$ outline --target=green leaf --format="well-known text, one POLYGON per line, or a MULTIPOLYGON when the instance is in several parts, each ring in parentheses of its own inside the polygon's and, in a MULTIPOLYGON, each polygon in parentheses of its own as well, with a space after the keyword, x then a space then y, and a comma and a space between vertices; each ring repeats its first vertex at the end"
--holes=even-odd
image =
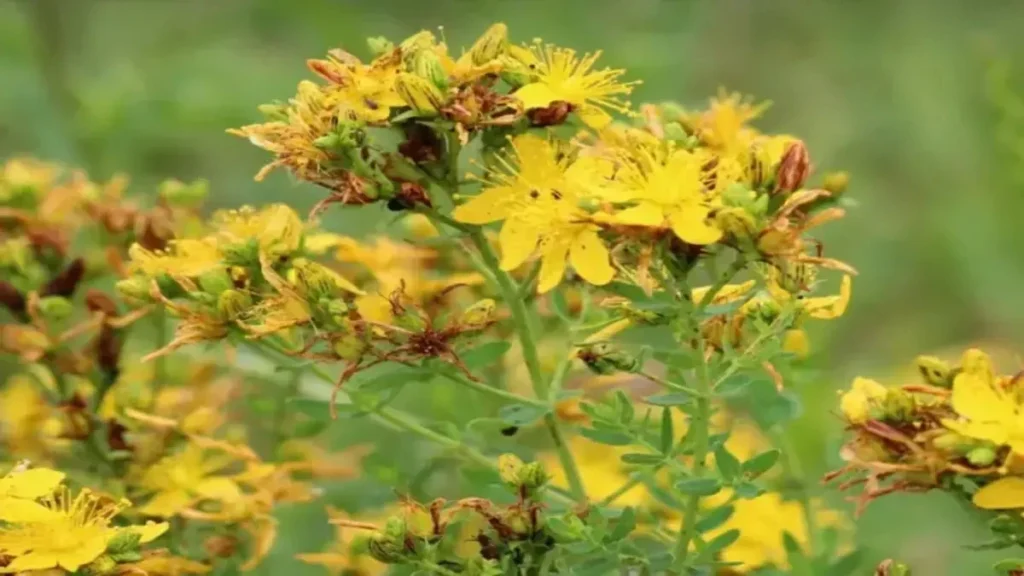
POLYGON ((615 400, 618 406, 620 422, 624 424, 631 424, 635 416, 635 412, 632 400, 623 390, 617 389, 615 392, 615 400))
POLYGON ((676 406, 689 404, 693 402, 693 396, 683 392, 668 393, 649 396, 643 399, 646 403, 658 406, 676 406))
POLYGON ((472 371, 490 366, 496 363, 508 352, 511 347, 511 343, 507 341, 490 341, 465 351, 460 352, 459 357, 467 368, 472 371))
POLYGON ((499 417, 507 424, 513 426, 524 426, 532 423, 543 417, 548 411, 547 407, 524 404, 511 404, 503 407, 499 410, 499 417))
POLYGON ((705 558, 713 558, 722 552, 726 548, 736 542, 740 536, 740 531, 737 529, 731 529, 717 536, 708 542, 701 551, 701 556, 705 558))
POLYGON ((622 454, 620 458, 622 462, 628 464, 649 466, 664 463, 664 456, 656 454, 632 453, 622 454))
POLYGON ((695 525, 696 530, 701 533, 709 531, 719 527, 729 520, 735 511, 735 508, 731 505, 726 505, 713 509, 698 520, 695 525))
POLYGON ((715 450, 715 463, 719 472, 726 481, 732 481, 740 475, 741 467, 739 460, 729 452, 723 444, 715 450))
POLYGON ((671 411, 667 406, 662 412, 660 435, 660 448, 662 453, 667 455, 671 452, 674 445, 674 428, 671 411))
POLYGON ((674 487, 680 492, 687 495, 708 496, 714 495, 720 491, 722 487, 720 480, 716 478, 690 478, 679 481, 674 487))
POLYGON ((550 300, 553 310, 557 316, 567 323, 572 323, 576 321, 570 310, 569 304, 564 295, 564 290, 558 289, 551 293, 550 300))
POLYGON ((604 542, 609 543, 617 542, 627 537, 636 527, 636 520, 634 511, 632 507, 625 507, 619 517, 612 531, 604 538, 604 542))
MULTIPOLYGON (((310 398, 293 398, 288 400, 288 404, 295 410, 311 418, 318 419, 330 419, 329 403, 325 400, 314 399, 310 398)), ((336 404, 336 412, 340 418, 344 416, 352 416, 361 413, 361 410, 353 404, 340 402, 336 404)))
POLYGON ((826 573, 832 576, 853 576, 861 567, 863 560, 863 555, 861 551, 855 551, 840 558, 830 565, 826 573))
POLYGON ((631 437, 623 433, 609 430, 600 430, 588 428, 582 428, 579 433, 589 439, 602 444, 614 446, 619 446, 628 445, 632 443, 631 437))
POLYGON ((751 499, 759 497, 765 492, 763 488, 751 482, 738 482, 733 486, 737 497, 744 499, 751 499))
POLYGON ((1024 568, 1024 560, 1020 559, 1004 559, 993 565, 993 570, 1000 574, 1005 575, 1013 574, 1013 572, 1024 568))
POLYGON ((679 370, 686 370, 694 368, 698 364, 696 354, 689 350, 657 350, 652 353, 653 358, 671 368, 679 370))
POLYGON ((780 455, 780 451, 776 449, 771 449, 761 453, 744 462, 741 467, 742 474, 748 479, 756 479, 770 470, 778 462, 780 455))
POLYGON ((309 418, 294 423, 291 428, 290 436, 294 438, 301 439, 310 438, 319 434, 325 430, 331 422, 327 419, 319 419, 309 418))
POLYGON ((748 392, 752 381, 749 377, 742 375, 738 375, 727 379, 719 384, 713 391, 715 395, 724 398, 736 398, 744 395, 748 392))

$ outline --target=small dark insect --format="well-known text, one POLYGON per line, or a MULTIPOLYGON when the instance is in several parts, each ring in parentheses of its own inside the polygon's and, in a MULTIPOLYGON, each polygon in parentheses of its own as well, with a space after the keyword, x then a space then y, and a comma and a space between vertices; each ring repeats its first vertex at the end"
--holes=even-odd
POLYGON ((511 426, 504 428, 500 431, 503 436, 510 437, 515 435, 519 430, 519 426, 511 426))
POLYGON ((388 210, 394 212, 399 212, 403 211, 408 210, 412 207, 410 203, 403 198, 395 197, 388 200, 387 205, 388 210))

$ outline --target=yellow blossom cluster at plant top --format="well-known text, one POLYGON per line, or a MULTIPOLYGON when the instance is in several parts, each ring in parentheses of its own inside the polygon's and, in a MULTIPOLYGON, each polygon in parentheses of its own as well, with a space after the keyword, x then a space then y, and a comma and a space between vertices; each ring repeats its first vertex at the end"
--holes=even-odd
POLYGON ((297 177, 330 190, 323 203, 364 204, 381 200, 390 206, 431 211, 449 201, 439 179, 457 180, 459 145, 478 135, 484 144, 484 174, 470 175, 481 183, 476 196, 457 191, 453 220, 474 226, 500 222, 501 268, 510 271, 539 258, 538 292, 547 292, 561 282, 569 266, 586 282, 603 286, 619 276, 651 289, 657 284, 651 267, 659 249, 697 258, 717 245, 728 246, 776 266, 804 264, 854 272, 846 264, 820 255, 820 248, 805 237, 806 231, 844 215, 835 197, 846 186, 843 174, 827 178, 826 188, 803 189, 811 165, 805 145, 790 135, 764 135, 748 124, 767 108, 723 91, 705 111, 690 111, 671 105, 645 105, 635 114, 624 99, 636 83, 622 80, 625 71, 596 68, 597 54, 578 55, 573 50, 542 44, 518 46, 508 41, 506 26, 497 23, 457 60, 451 60, 447 46, 426 30, 396 44, 376 40, 377 57, 368 65, 341 50, 308 64, 326 83, 303 82, 290 103, 264 107, 271 120, 232 131, 276 155, 269 167, 285 166, 297 177), (397 128, 405 140, 396 148, 375 140, 371 127, 397 128), (584 123, 573 138, 556 140, 548 128, 571 122, 576 116, 584 123), (633 124, 613 122, 608 109, 641 119, 633 124), (455 126, 460 137, 446 139, 445 130, 455 126))
POLYGON ((868 378, 857 378, 841 397, 840 408, 852 435, 843 452, 847 465, 829 475, 830 479, 843 480, 843 488, 862 487, 863 493, 859 498, 863 505, 875 497, 893 492, 937 489, 963 490, 963 482, 954 486, 947 481, 957 476, 974 487, 966 492, 976 506, 983 509, 1024 510, 1024 391, 1020 373, 998 374, 989 355, 978 349, 967 349, 957 365, 933 356, 921 356, 916 360, 921 381, 890 388, 868 378))

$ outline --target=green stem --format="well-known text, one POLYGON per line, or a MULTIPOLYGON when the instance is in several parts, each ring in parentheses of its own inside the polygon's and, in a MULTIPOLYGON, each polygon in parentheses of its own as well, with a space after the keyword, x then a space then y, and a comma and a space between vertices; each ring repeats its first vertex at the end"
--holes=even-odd
POLYGON ((528 404, 537 407, 546 407, 547 404, 538 400, 516 394, 507 390, 488 385, 484 383, 467 378, 461 375, 444 372, 439 372, 440 375, 463 386, 494 397, 513 402, 528 404))
POLYGON ((790 482, 797 487, 796 494, 796 499, 802 508, 807 529, 807 544, 811 555, 817 554, 821 552, 817 547, 818 533, 818 528, 810 492, 808 489, 803 469, 791 439, 783 432, 777 432, 773 434, 776 444, 780 449, 782 454, 781 465, 784 477, 790 482))
POLYGON ((672 390, 681 392, 697 397, 703 396, 701 392, 693 388, 656 376, 644 370, 641 370, 636 373, 645 378, 672 390))
MULTIPOLYGON (((493 280, 503 299, 509 307, 516 332, 521 345, 524 362, 527 368, 535 396, 541 400, 550 400, 549 392, 551 387, 543 376, 537 349, 537 340, 532 327, 536 324, 531 317, 534 311, 525 305, 525 299, 520 295, 519 290, 511 278, 501 267, 498 257, 480 229, 472 227, 466 234, 482 258, 483 264, 491 273, 493 280)), ((578 468, 566 442, 558 420, 552 413, 548 412, 543 419, 554 444, 562 467, 566 475, 572 496, 579 501, 586 501, 586 492, 578 468)), ((449 200, 458 187, 458 165, 460 150, 460 145, 456 137, 448 137, 448 186, 442 188, 449 200)))
MULTIPOLYGON (((706 471, 706 461, 709 450, 709 433, 711 413, 711 384, 703 340, 697 349, 701 360, 696 381, 698 394, 695 404, 695 410, 691 417, 690 426, 694 435, 693 460, 692 477, 700 479, 706 471)), ((701 496, 697 494, 689 495, 684 511, 674 553, 674 570, 680 574, 687 565, 691 543, 697 535, 696 522, 700 508, 701 496)))
POLYGON ((746 267, 746 258, 740 253, 724 274, 722 274, 714 284, 710 287, 697 306, 698 313, 703 312, 711 303, 724 286, 728 284, 736 275, 746 267))
MULTIPOLYGON (((644 478, 645 474, 634 473, 627 481, 599 502, 599 506, 609 506, 622 496, 638 485, 642 483, 644 478)), ((658 464, 650 469, 650 473, 654 474, 658 472, 663 468, 664 464, 658 464)))

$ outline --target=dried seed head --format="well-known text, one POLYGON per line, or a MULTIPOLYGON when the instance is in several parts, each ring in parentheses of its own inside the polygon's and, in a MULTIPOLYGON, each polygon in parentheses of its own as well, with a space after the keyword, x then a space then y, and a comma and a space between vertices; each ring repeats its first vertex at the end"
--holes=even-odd
POLYGON ((40 292, 40 296, 61 296, 67 298, 72 296, 85 274, 85 261, 81 258, 76 258, 61 272, 47 283, 40 292))

